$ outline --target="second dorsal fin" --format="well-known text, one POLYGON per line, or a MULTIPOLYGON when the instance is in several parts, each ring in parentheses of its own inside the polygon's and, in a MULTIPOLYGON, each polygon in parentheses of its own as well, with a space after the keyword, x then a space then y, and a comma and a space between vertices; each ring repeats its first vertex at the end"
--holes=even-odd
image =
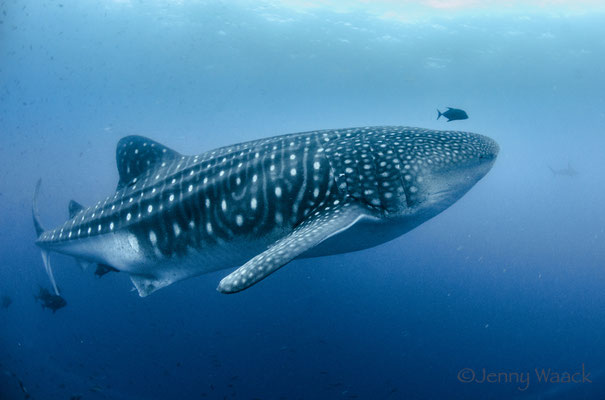
POLYGON ((72 199, 69 203, 68 208, 69 212, 69 216, 70 220, 72 218, 79 212, 84 208, 82 205, 77 202, 73 200, 72 199))
POLYGON ((133 184, 137 178, 158 166, 162 161, 171 160, 182 156, 179 153, 159 143, 147 138, 140 136, 128 136, 121 139, 117 145, 116 154, 116 160, 120 179, 117 188, 120 189, 126 186, 133 184))

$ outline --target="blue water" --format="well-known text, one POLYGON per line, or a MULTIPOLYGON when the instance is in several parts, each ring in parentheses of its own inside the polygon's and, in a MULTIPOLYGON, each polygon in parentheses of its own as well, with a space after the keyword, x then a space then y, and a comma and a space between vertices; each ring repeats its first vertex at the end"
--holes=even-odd
POLYGON ((12 305, 0 311, 0 399, 68 399, 76 395, 94 399, 605 399, 605 96, 605 13, 588 1, 568 11, 556 1, 552 7, 443 9, 382 2, 377 12, 368 1, 355 7, 307 6, 305 2, 39 1, 0 1, 0 294, 12 297, 12 305), (148 136, 188 155, 247 140, 298 131, 386 124, 473 131, 497 139, 502 149, 493 170, 454 206, 411 232, 387 244, 358 253, 296 261, 247 291, 227 296, 214 291, 226 270, 177 283, 141 299, 125 274, 109 274, 101 279, 80 270, 71 258, 53 255, 55 275, 68 305, 54 314, 33 300, 39 285, 50 287, 35 241, 30 206, 36 179, 44 180, 39 209, 46 227, 64 222, 70 198, 88 206, 113 192, 116 186, 115 143, 128 133, 148 136), (589 382, 539 382, 534 369, 589 373, 589 382), (471 118, 449 123, 435 117, 446 105, 465 109, 471 118), (569 164, 580 173, 576 177, 554 176, 547 167, 566 168, 569 164), (513 373, 529 375, 529 384, 513 382, 513 373), (481 382, 482 372, 499 374, 494 382, 481 382))

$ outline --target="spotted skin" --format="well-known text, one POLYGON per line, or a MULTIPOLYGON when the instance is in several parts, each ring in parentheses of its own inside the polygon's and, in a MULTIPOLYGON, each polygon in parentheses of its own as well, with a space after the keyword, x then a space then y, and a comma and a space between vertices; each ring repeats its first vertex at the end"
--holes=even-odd
POLYGON ((465 132, 445 132, 403 127, 367 127, 349 129, 317 131, 285 135, 228 146, 193 156, 184 156, 152 140, 138 136, 124 137, 118 144, 116 156, 120 179, 115 194, 88 208, 70 207, 73 217, 57 228, 47 231, 40 229, 37 243, 43 250, 69 254, 86 261, 104 264, 128 273, 142 296, 182 279, 212 271, 244 265, 222 282, 218 289, 225 292, 240 291, 262 279, 294 258, 309 256, 325 242, 323 254, 331 254, 368 247, 358 239, 346 240, 346 244, 333 242, 361 220, 389 234, 387 240, 408 230, 446 208, 454 202, 489 170, 498 152, 497 144, 487 137, 465 132), (292 249, 276 257, 267 257, 266 253, 281 248, 292 249))

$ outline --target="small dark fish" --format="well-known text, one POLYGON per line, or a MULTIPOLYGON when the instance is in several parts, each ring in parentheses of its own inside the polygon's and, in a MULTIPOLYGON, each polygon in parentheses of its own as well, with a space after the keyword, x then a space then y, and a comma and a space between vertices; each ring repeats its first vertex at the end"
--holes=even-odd
POLYGON ((67 303, 66 300, 59 295, 52 294, 46 288, 40 287, 38 295, 34 296, 35 300, 40 302, 43 308, 47 308, 51 309, 55 313, 59 309, 65 307, 67 303))
POLYGON ((447 123, 448 122, 455 120, 461 120, 468 119, 468 115, 467 114, 464 110, 448 107, 447 111, 443 112, 443 113, 438 110, 438 115, 437 119, 438 119, 442 116, 446 117, 448 119, 447 123))
POLYGON ((30 397, 29 393, 27 389, 24 385, 22 381, 21 380, 17 378, 18 383, 21 390, 24 393, 25 397, 23 398, 27 399, 31 398, 30 397))
POLYGON ((2 295, 1 301, 0 303, 2 308, 6 309, 12 304, 12 300, 10 296, 6 295, 4 295, 3 297, 2 295))
POLYGON ((89 389, 91 392, 95 392, 99 393, 103 391, 103 388, 100 386, 98 385, 96 385, 94 386, 89 389))

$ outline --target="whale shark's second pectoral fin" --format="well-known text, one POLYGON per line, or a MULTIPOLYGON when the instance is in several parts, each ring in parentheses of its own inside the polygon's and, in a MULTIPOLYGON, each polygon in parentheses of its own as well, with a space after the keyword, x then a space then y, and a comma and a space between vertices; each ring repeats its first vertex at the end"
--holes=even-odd
POLYGON ((256 256, 232 273, 221 280, 217 290, 223 293, 233 293, 241 291, 255 284, 303 253, 329 238, 349 228, 365 215, 360 208, 350 203, 323 208, 314 213, 304 221, 289 234, 276 242, 267 250, 256 256))

